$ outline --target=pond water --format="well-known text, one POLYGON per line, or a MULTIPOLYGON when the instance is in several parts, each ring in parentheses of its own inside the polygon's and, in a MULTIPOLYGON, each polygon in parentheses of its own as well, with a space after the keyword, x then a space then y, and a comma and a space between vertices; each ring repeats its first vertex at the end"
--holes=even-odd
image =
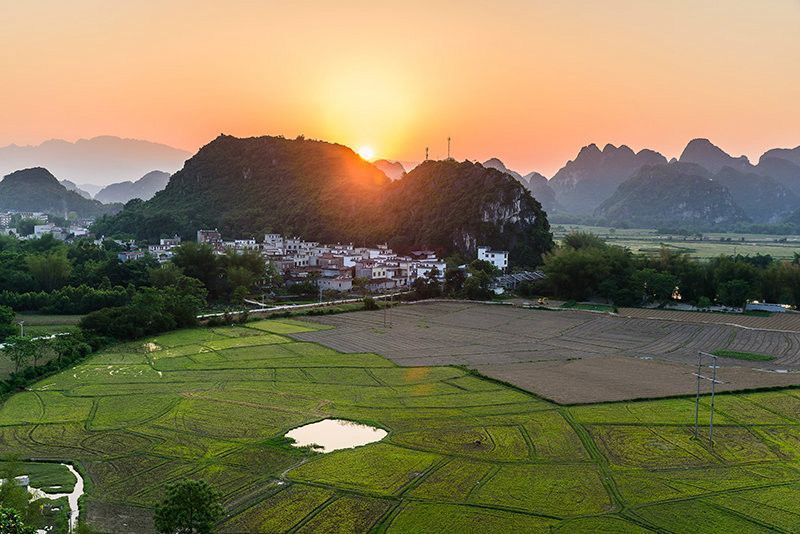
MULTIPOLYGON (((69 514, 69 526, 70 532, 76 528, 79 515, 78 499, 84 494, 84 481, 82 477, 71 464, 60 464, 65 467, 74 476, 76 480, 72 493, 48 493, 38 488, 28 487, 28 490, 33 499, 40 499, 44 498, 54 500, 65 497, 68 501, 70 509, 69 514)), ((38 530, 40 534, 48 531, 38 530)))
POLYGON ((321 421, 293 429, 287 433, 286 437, 294 440, 294 445, 298 447, 310 446, 318 452, 327 453, 337 450, 357 447, 382 440, 388 434, 385 430, 350 421, 337 419, 326 419, 321 421))

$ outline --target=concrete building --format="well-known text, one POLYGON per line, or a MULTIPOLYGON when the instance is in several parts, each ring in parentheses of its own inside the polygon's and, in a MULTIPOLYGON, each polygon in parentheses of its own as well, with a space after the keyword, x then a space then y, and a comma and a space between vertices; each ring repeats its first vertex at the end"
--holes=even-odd
POLYGON ((320 278, 317 282, 319 287, 324 291, 329 290, 343 292, 352 291, 352 277, 340 276, 342 275, 334 277, 326 277, 320 278))
POLYGON ((211 230, 204 230, 202 229, 197 231, 197 242, 200 244, 209 244, 213 246, 222 243, 222 237, 220 233, 217 229, 211 230))
POLYGON ((477 259, 487 261, 502 271, 505 271, 508 267, 508 261, 509 251, 501 251, 493 250, 487 246, 478 246, 478 252, 477 259))

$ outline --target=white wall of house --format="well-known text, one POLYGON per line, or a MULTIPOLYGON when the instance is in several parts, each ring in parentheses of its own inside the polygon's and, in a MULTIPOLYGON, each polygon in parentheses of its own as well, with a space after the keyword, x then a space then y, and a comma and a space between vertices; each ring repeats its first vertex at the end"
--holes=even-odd
POLYGON ((504 272, 508 267, 508 258, 509 254, 508 251, 501 251, 493 250, 489 247, 485 246, 480 246, 478 249, 478 254, 477 259, 487 261, 504 272))

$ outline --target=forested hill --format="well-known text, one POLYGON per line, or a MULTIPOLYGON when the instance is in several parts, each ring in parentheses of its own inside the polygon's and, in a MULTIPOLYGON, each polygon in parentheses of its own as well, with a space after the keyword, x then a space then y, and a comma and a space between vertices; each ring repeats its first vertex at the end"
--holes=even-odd
POLYGON ((472 255, 477 243, 512 249, 512 259, 521 264, 534 264, 551 245, 549 226, 540 206, 520 184, 505 174, 471 163, 427 162, 393 183, 381 171, 358 156, 350 148, 320 141, 266 137, 242 139, 222 135, 204 147, 174 175, 165 189, 147 202, 131 201, 120 215, 99 220, 94 230, 105 235, 126 233, 145 240, 176 233, 192 239, 198 228, 218 228, 227 236, 259 236, 268 231, 299 235, 312 240, 366 244, 386 241, 403 249, 425 246, 447 253, 457 251, 472 255))
POLYGON ((666 165, 644 166, 631 178, 619 186, 616 192, 598 208, 595 214, 611 225, 628 224, 635 227, 656 227, 672 224, 679 224, 694 228, 714 229, 749 220, 744 211, 734 201, 729 191, 719 182, 712 180, 711 174, 699 165, 683 163, 673 163, 666 165))
POLYGON ((511 260, 519 264, 537 265, 543 252, 552 248, 552 236, 547 218, 539 202, 532 197, 530 192, 509 174, 474 163, 446 160, 423 162, 401 180, 392 184, 383 213, 383 218, 394 246, 404 249, 413 246, 425 244, 446 252, 456 250, 464 254, 474 254, 478 245, 486 244, 511 251, 511 260))
POLYGON ((218 228, 225 236, 236 237, 250 235, 256 236, 268 231, 282 232, 320 240, 365 239, 374 228, 374 224, 365 224, 377 216, 376 208, 390 181, 383 173, 344 146, 303 139, 290 140, 278 137, 238 138, 222 134, 186 162, 184 168, 173 175, 165 189, 146 202, 131 201, 119 216, 98 222, 97 231, 110 235, 122 232, 146 239, 177 233, 192 239, 199 228, 218 228))
POLYGON ((14 172, 4 177, 0 183, 0 210, 40 212, 63 216, 67 213, 73 212, 82 217, 91 217, 106 213, 113 213, 120 210, 120 205, 104 205, 99 202, 85 198, 75 191, 69 190, 52 175, 47 169, 36 167, 14 172))

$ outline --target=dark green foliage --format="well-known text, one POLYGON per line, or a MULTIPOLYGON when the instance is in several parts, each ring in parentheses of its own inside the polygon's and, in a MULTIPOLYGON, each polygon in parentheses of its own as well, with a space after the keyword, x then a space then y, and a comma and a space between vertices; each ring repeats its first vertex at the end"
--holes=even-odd
POLYGON ((17 327, 14 323, 15 314, 11 307, 0 305, 0 342, 1 342, 8 337, 13 335, 17 332, 17 327))
POLYGON ((461 293, 466 279, 466 273, 464 270, 457 268, 448 268, 445 273, 445 281, 443 290, 446 295, 455 296, 461 293))
POLYGON ((491 283, 491 278, 483 271, 475 271, 465 280, 463 288, 463 294, 467 299, 474 300, 490 300, 493 294, 489 288, 489 284, 491 283))
POLYGON ((207 482, 200 480, 186 480, 168 486, 165 500, 157 506, 154 514, 155 530, 160 534, 205 534, 213 532, 215 523, 222 519, 224 512, 219 500, 219 495, 207 482))
MULTIPOLYGON (((166 189, 147 202, 130 201, 120 215, 99 219, 94 228, 97 233, 108 235, 127 234, 150 240, 177 233, 189 239, 201 227, 219 228, 224 234, 232 236, 260 235, 266 229, 320 241, 350 241, 361 244, 387 241, 400 252, 419 247, 431 247, 446 255, 456 251, 473 258, 477 243, 509 250, 514 264, 531 266, 540 263, 541 255, 553 246, 549 225, 540 204, 516 180, 499 171, 468 162, 428 161, 392 184, 382 172, 345 147, 313 140, 270 137, 239 139, 223 135, 199 151, 170 181, 166 189)), ((215 273, 203 271, 211 278, 215 273)))
POLYGON ((393 182, 390 186, 384 211, 384 236, 389 236, 391 244, 401 250, 423 245, 435 248, 445 255, 454 252, 474 258, 476 244, 488 244, 497 249, 509 250, 512 264, 522 266, 535 266, 541 262, 541 255, 552 248, 552 238, 547 218, 538 201, 510 175, 476 164, 447 160, 424 162, 399 181, 393 182))
POLYGON ((437 268, 433 267, 427 274, 425 277, 416 278, 412 286, 414 290, 415 298, 420 300, 439 297, 442 293, 442 285, 438 280, 439 272, 437 268))
POLYGON ((49 293, 43 291, 35 292, 18 293, 8 290, 0 292, 0 305, 8 306, 18 311, 37 311, 44 314, 84 314, 106 307, 120 306, 130 302, 133 288, 116 287, 105 289, 101 288, 97 289, 84 285, 77 287, 68 286, 49 293))
POLYGON ((380 308, 379 307, 376 301, 371 296, 367 296, 365 297, 364 298, 364 309, 368 311, 378 310, 380 308))
POLYGON ((707 308, 714 302, 734 307, 744 307, 748 299, 791 304, 796 306, 800 304, 800 264, 787 261, 775 261, 769 256, 720 256, 706 263, 694 260, 687 255, 664 248, 655 256, 635 255, 622 247, 607 245, 596 236, 576 235, 568 236, 561 247, 546 256, 543 270, 547 276, 544 286, 552 295, 577 301, 600 297, 620 306, 637 305, 652 302, 663 304, 670 301, 676 288, 682 302, 696 303, 700 308, 707 308))
MULTIPOLYGON (((251 292, 256 286, 267 274, 263 258, 256 252, 246 252, 239 254, 231 252, 224 255, 216 255, 209 245, 192 242, 187 242, 176 248, 174 253, 173 262, 185 275, 201 281, 208 291, 210 299, 215 301, 219 300, 241 302, 242 298, 251 292)), ((272 272, 273 278, 278 273, 272 272)))
POLYGON ((776 358, 773 356, 756 353, 736 351, 720 349, 713 352, 714 355, 721 357, 730 358, 748 361, 771 361, 776 358))
POLYGON ((3 356, 9 360, 14 364, 15 372, 18 372, 20 368, 24 367, 28 362, 32 360, 37 349, 36 343, 30 338, 15 335, 6 338, 2 352, 3 356))
POLYGON ((166 331, 195 325, 197 321, 196 316, 205 304, 206 290, 199 281, 183 275, 175 286, 160 288, 144 288, 135 295, 130 305, 104 309, 91 313, 82 319, 80 323, 81 329, 94 335, 122 340, 128 340, 166 331))
POLYGON ((15 510, 7 508, 0 508, 0 531, 4 534, 35 534, 37 530, 32 527, 25 526, 19 514, 15 510))

